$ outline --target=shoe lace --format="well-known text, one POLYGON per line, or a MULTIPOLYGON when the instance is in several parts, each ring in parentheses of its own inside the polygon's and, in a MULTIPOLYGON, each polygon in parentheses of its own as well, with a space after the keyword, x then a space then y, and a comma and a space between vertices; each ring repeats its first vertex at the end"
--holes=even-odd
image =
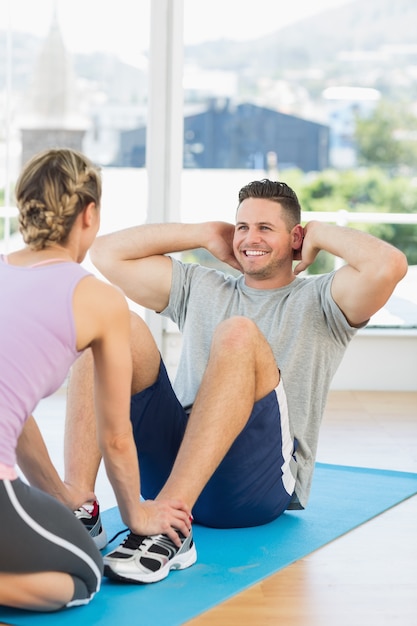
MULTIPOLYGON (((124 540, 121 545, 126 548, 136 550, 142 543, 154 541, 156 536, 148 536, 140 535, 130 532, 129 533, 124 540)), ((129 530, 128 528, 125 528, 116 533, 108 542, 108 544, 112 543, 117 537, 129 530)), ((182 541, 185 541, 185 537, 181 532, 177 530, 177 532, 182 541)), ((159 535, 172 543, 173 543, 171 539, 166 535, 159 535)))
POLYGON ((149 538, 149 537, 141 535, 133 534, 135 533, 130 532, 123 542, 123 547, 126 548, 134 550, 138 549, 145 539, 149 538))
POLYGON ((108 539, 108 544, 112 543, 115 539, 129 530, 128 528, 124 528, 116 533, 109 541, 108 539))
MULTIPOLYGON (((143 543, 147 540, 150 541, 152 538, 152 536, 139 535, 132 532, 128 532, 130 533, 126 536, 121 545, 122 546, 129 549, 135 550, 143 543)), ((128 528, 124 528, 116 533, 108 542, 108 544, 112 543, 115 539, 129 530, 128 528)))

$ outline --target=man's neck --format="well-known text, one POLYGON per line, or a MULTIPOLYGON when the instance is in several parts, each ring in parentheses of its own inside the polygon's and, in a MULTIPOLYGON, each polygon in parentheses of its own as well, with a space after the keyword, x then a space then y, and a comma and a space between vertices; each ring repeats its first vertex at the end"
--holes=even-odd
POLYGON ((254 289, 265 290, 270 290, 285 287, 292 283, 296 277, 292 271, 288 274, 282 275, 266 278, 261 278, 244 274, 244 278, 245 284, 249 287, 254 289))

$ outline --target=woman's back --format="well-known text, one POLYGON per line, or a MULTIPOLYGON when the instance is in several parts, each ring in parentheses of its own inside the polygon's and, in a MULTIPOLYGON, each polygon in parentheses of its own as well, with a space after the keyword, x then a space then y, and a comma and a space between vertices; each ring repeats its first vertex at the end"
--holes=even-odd
POLYGON ((69 262, 41 264, 35 267, 14 266, 0 259, 0 288, 2 295, 2 304, 0 309, 0 413, 2 417, 0 424, 0 462, 10 466, 16 464, 15 451, 18 437, 25 421, 41 399, 53 393, 64 381, 70 367, 79 354, 76 349, 76 338, 72 306, 74 290, 81 279, 90 274, 78 264, 69 262))

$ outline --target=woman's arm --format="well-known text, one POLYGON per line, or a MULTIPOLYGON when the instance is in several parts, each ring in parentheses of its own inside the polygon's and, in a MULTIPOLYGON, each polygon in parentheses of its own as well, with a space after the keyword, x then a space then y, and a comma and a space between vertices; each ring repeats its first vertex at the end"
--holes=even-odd
POLYGON ((135 533, 144 535, 162 533, 168 534, 177 544, 179 540, 175 528, 187 535, 190 525, 189 519, 190 511, 180 502, 159 501, 144 503, 140 503, 140 483, 138 459, 130 419, 130 406, 132 367, 130 340, 130 314, 125 298, 119 289, 92 278, 80 282, 74 302, 74 306, 77 326, 77 336, 91 347, 94 361, 94 389, 98 444, 102 454, 107 474, 113 488, 123 521, 135 533))
POLYGON ((81 504, 94 498, 94 493, 90 492, 81 493, 78 489, 74 490, 62 481, 50 457, 45 443, 37 423, 33 416, 30 416, 26 422, 19 439, 16 451, 18 465, 28 481, 30 485, 34 486, 55 497, 72 510, 77 509, 81 504))

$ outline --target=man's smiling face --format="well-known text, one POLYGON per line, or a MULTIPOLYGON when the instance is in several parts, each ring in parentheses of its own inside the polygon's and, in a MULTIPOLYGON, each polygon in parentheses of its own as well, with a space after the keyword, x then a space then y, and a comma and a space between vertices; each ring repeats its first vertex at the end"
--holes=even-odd
POLYGON ((245 198, 238 207, 233 245, 234 253, 243 270, 248 285, 260 288, 273 288, 280 285, 280 280, 284 278, 284 285, 292 275, 292 264, 294 243, 296 239, 294 232, 297 228, 290 229, 285 220, 283 209, 279 203, 272 200, 260 198, 245 198))

